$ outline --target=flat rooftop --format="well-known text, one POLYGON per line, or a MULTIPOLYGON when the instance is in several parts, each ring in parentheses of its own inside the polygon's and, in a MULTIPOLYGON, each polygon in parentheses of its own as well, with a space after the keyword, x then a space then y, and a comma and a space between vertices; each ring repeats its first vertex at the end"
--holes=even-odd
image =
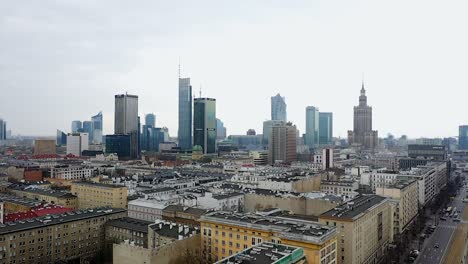
POLYGON ((359 217, 360 215, 364 213, 371 208, 383 202, 387 199, 387 198, 376 195, 363 195, 352 200, 326 212, 319 216, 319 218, 324 218, 346 220, 352 220, 359 217))
POLYGON ((216 264, 264 264, 287 263, 295 263, 301 259, 305 258, 302 248, 291 246, 279 244, 267 243, 262 243, 262 244, 251 247, 217 262, 216 264), (284 263, 288 259, 290 260, 284 263))
POLYGON ((122 185, 118 185, 110 184, 100 183, 88 181, 75 181, 77 182, 73 182, 73 184, 80 185, 82 185, 94 187, 113 188, 126 188, 126 187, 122 185))
POLYGON ((98 208, 86 210, 80 210, 69 212, 64 213, 59 215, 54 215, 30 219, 11 222, 4 224, 0 224, 0 235, 3 235, 11 233, 25 231, 38 228, 71 222, 104 216, 114 214, 123 213, 127 211, 123 209, 117 208, 102 207, 104 208, 98 208))
POLYGON ((30 188, 12 187, 8 187, 12 190, 20 191, 37 194, 55 197, 58 198, 74 198, 78 197, 68 192, 62 191, 49 190, 45 189, 37 188, 30 188))
POLYGON ((303 240, 320 244, 326 241, 328 237, 336 232, 335 228, 331 227, 311 221, 300 219, 294 219, 282 217, 266 216, 262 216, 250 213, 240 213, 217 211, 218 212, 209 213, 201 216, 201 221, 211 222, 216 223, 242 227, 246 228, 248 227, 266 231, 268 232, 275 231, 281 234, 280 236, 291 239, 303 240))
POLYGON ((106 226, 116 227, 129 230, 134 231, 145 233, 148 233, 148 226, 153 223, 153 222, 136 219, 128 217, 124 217, 124 218, 117 219, 106 222, 106 226))

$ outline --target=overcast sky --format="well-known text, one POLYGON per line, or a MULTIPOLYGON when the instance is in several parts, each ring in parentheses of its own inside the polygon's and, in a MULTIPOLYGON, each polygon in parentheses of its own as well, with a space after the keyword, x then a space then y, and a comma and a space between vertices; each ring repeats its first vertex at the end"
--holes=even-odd
POLYGON ((362 76, 364 72, 369 104, 373 107, 374 127, 382 137, 389 132, 397 136, 428 137, 457 136, 459 124, 468 124, 468 5, 466 0, 394 0, 390 1, 362 0, 255 1, 251 0, 143 1, 47 0, 35 1, 11 0, 0 3, 0 117, 6 119, 14 134, 33 135, 55 135, 56 128, 69 131, 71 120, 87 120, 102 109, 104 116, 104 134, 113 133, 114 94, 126 92, 139 95, 139 114, 154 112, 157 116, 157 126, 167 126, 172 136, 177 136, 178 61, 180 57, 183 76, 191 77, 196 95, 201 85, 203 96, 217 98, 217 117, 224 121, 228 134, 244 134, 250 127, 261 133, 263 121, 270 118, 270 97, 278 93, 286 97, 288 117, 303 133, 305 125, 305 106, 317 106, 321 111, 334 113, 334 136, 345 136, 347 130, 352 129, 353 106, 357 105, 362 76))

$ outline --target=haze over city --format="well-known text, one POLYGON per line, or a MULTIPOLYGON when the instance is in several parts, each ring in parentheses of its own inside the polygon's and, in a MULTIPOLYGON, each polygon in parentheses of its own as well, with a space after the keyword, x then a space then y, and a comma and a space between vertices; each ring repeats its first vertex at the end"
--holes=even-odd
POLYGON ((261 132, 262 122, 270 118, 270 97, 279 93, 286 98, 288 117, 303 134, 305 127, 305 107, 311 105, 334 114, 334 136, 346 137, 346 131, 352 128, 353 106, 357 105, 363 73, 369 103, 373 108, 374 126, 383 137, 389 132, 398 136, 405 134, 411 137, 434 137, 457 136, 459 124, 468 123, 468 39, 467 2, 462 0, 444 1, 387 1, 363 1, 169 1, 141 1, 137 3, 126 1, 39 1, 6 1, 0 10, 0 85, 2 93, 0 100, 0 117, 6 119, 14 134, 54 136, 56 128, 69 132, 71 120, 84 120, 102 110, 104 117, 104 134, 113 133, 114 95, 128 91, 139 96, 139 114, 156 113, 158 125, 169 127, 170 136, 177 136, 177 100, 178 64, 180 59, 183 77, 191 77, 195 96, 201 86, 203 96, 217 98, 217 117, 223 120, 229 134, 244 134, 251 127, 261 132))

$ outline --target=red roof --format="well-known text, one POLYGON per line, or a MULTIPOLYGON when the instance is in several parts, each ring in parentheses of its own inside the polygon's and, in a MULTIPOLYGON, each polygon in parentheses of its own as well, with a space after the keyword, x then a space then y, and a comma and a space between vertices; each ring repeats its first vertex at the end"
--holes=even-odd
POLYGON ((8 214, 4 216, 4 222, 11 222, 19 220, 23 220, 33 218, 39 217, 47 215, 60 214, 71 211, 73 211, 73 209, 72 208, 68 208, 56 205, 46 204, 42 204, 31 210, 27 212, 20 212, 8 214))

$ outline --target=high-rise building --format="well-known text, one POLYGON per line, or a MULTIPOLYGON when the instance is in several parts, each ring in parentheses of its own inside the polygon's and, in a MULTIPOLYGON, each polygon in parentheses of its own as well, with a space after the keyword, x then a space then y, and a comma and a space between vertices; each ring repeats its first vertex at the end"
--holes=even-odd
POLYGON ((332 144, 333 130, 333 114, 329 112, 319 112, 319 145, 323 146, 330 145, 332 144))
POLYGON ((204 154, 210 154, 216 152, 216 138, 217 134, 216 127, 216 99, 210 98, 194 98, 194 117, 193 130, 194 146, 198 145, 202 147, 204 154))
POLYGON ((57 130, 56 137, 56 142, 57 146, 63 146, 67 144, 67 134, 66 134, 62 131, 61 130, 57 130))
POLYGON ((354 107, 354 126, 353 131, 348 131, 348 144, 358 146, 368 150, 372 150, 376 148, 378 144, 378 131, 372 129, 372 107, 367 105, 367 97, 365 94, 364 84, 363 82, 359 98, 359 105, 354 107))
POLYGON ((218 140, 222 140, 226 138, 227 135, 226 128, 225 126, 224 128, 224 124, 220 119, 216 118, 216 124, 217 134, 217 138, 218 140))
POLYGON ((93 129, 94 127, 93 134, 93 142, 96 144, 102 144, 103 128, 103 117, 102 112, 100 112, 96 115, 91 117, 91 121, 93 122, 93 129))
POLYGON ((312 106, 308 106, 307 108, 306 106, 306 127, 305 140, 305 144, 310 148, 315 148, 319 143, 319 109, 316 107, 312 106))
POLYGON ((286 122, 278 120, 266 120, 268 121, 264 121, 263 124, 262 145, 267 146, 268 146, 269 142, 269 138, 271 133, 271 130, 273 126, 284 125, 286 124, 286 122))
POLYGON ((256 135, 256 131, 253 129, 249 129, 246 134, 246 135, 255 136, 256 135))
POLYGON ((2 119, 0 119, 0 140, 6 140, 7 138, 7 132, 6 125, 6 121, 2 119))
POLYGON ((93 142, 94 126, 93 122, 91 121, 83 121, 82 125, 84 126, 82 128, 84 133, 88 133, 88 138, 89 142, 93 142))
POLYGON ((143 125, 142 134, 142 139, 141 137, 142 143, 142 150, 149 151, 159 152, 159 144, 164 142, 164 132, 161 128, 157 128, 153 127, 150 125, 143 125))
POLYGON ((275 96, 271 97, 271 120, 279 120, 285 122, 287 121, 287 115, 286 108, 287 106, 285 102, 285 97, 281 97, 279 93, 275 96))
POLYGON ((183 150, 190 150, 192 147, 192 87, 190 84, 190 78, 179 78, 179 88, 178 117, 179 121, 178 126, 178 137, 179 147, 183 150))
POLYGON ((112 135, 106 135, 105 138, 105 152, 109 154, 116 153, 119 159, 120 160, 127 160, 131 158, 130 155, 130 144, 131 146, 130 139, 130 135, 124 134, 116 134, 112 135))
POLYGON ((297 146, 296 135, 296 127, 290 123, 286 123, 288 124, 272 126, 269 139, 269 146, 268 148, 269 152, 268 156, 270 164, 274 164, 278 162, 287 163, 291 163, 292 161, 296 161, 297 157, 296 150, 297 146))
POLYGON ((35 140, 34 145, 34 155, 52 154, 56 154, 56 141, 53 139, 39 139, 39 138, 35 140))
POLYGON ((86 133, 69 133, 67 137, 67 143, 66 154, 72 154, 76 156, 80 156, 82 155, 82 151, 90 149, 89 148, 88 134, 86 133))
POLYGON ((74 133, 79 132, 82 128, 82 122, 78 120, 74 120, 76 121, 72 121, 71 128, 71 132, 74 133))
POLYGON ((463 125, 459 126, 459 149, 462 150, 468 150, 468 125, 463 125))
POLYGON ((139 152, 140 148, 139 144, 140 138, 139 134, 140 130, 139 126, 138 107, 138 96, 134 95, 124 94, 119 95, 115 95, 115 113, 114 134, 125 134, 130 136, 130 158, 135 159, 139 156, 139 152))
POLYGON ((145 115, 145 125, 148 126, 152 127, 156 127, 156 115, 152 113, 150 113, 145 115))

